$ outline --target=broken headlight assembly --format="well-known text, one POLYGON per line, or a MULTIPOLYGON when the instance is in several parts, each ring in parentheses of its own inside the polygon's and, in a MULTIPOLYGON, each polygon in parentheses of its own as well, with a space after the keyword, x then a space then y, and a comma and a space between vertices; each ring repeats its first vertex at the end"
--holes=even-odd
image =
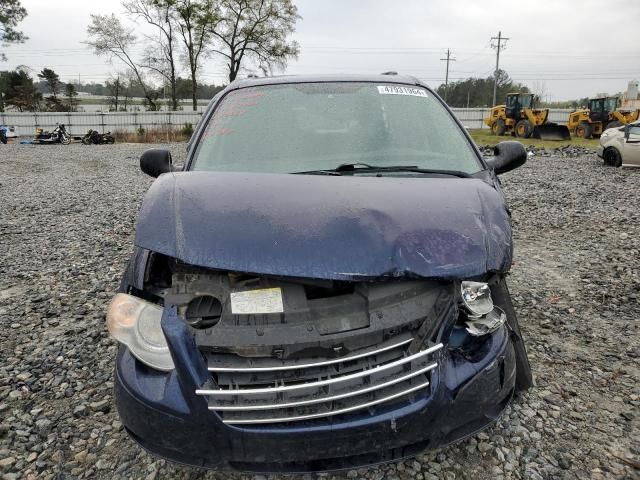
POLYGON ((167 371, 174 369, 173 361, 161 325, 161 320, 164 309, 158 305, 143 300, 137 297, 119 292, 111 302, 108 308, 106 318, 107 327, 111 335, 119 342, 127 346, 134 357, 155 370, 167 371))
POLYGON ((491 290, 488 284, 483 282, 463 281, 461 284, 461 297, 465 310, 466 318, 465 323, 467 332, 473 336, 481 336, 489 334, 495 331, 503 325, 506 321, 506 313, 500 308, 494 305, 491 295, 491 290))

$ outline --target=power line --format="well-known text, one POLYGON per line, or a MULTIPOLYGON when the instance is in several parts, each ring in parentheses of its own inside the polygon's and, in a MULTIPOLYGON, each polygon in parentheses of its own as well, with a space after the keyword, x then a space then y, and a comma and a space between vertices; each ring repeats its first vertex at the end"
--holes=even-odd
MULTIPOLYGON (((546 77, 517 77, 511 78, 515 81, 521 82, 522 81, 533 81, 537 80, 552 81, 581 81, 585 82, 587 81, 610 80, 629 80, 628 75, 623 77, 556 77, 552 78, 546 77)), ((441 81, 441 77, 416 77, 421 80, 428 81, 441 81)), ((469 77, 451 77, 450 79, 453 81, 460 81, 467 80, 469 77)))
POLYGON ((497 40, 497 42, 494 46, 492 43, 492 48, 495 48, 497 52, 496 59, 496 64, 494 76, 493 103, 492 105, 496 105, 497 84, 498 80, 499 64, 500 51, 505 48, 506 42, 510 39, 506 37, 502 37, 500 30, 498 36, 499 37, 491 37, 491 40, 497 40), (505 42, 504 46, 502 42, 505 42))
POLYGON ((447 49, 446 56, 446 58, 442 58, 439 60, 444 61, 446 61, 446 69, 445 82, 444 99, 446 103, 447 97, 447 91, 449 75, 449 63, 456 60, 455 58, 451 58, 450 53, 451 55, 450 49, 447 49))

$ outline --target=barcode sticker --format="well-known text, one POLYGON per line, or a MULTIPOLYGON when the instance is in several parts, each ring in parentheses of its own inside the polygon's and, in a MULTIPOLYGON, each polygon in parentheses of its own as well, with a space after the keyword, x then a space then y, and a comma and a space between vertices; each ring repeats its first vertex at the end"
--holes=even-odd
POLYGON ((379 94, 404 95, 424 97, 427 97, 427 93, 424 89, 404 86, 392 85, 385 86, 377 86, 379 94))
POLYGON ((230 294, 231 306, 232 314, 246 315, 249 314, 258 314, 283 313, 283 304, 281 288, 270 288, 268 289, 261 289, 238 292, 234 292, 230 294))

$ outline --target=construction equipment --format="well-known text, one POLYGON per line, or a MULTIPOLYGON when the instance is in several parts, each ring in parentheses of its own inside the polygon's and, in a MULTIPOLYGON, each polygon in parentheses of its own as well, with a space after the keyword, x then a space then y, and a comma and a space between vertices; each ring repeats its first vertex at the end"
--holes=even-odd
POLYGON ((492 108, 490 116, 484 119, 484 123, 489 127, 494 135, 503 135, 508 133, 521 138, 536 138, 546 140, 570 140, 569 128, 548 121, 549 109, 535 109, 535 96, 530 93, 508 93, 506 99, 506 103, 502 105, 497 105, 492 108))
POLYGON ((606 129, 619 127, 640 119, 640 109, 636 110, 617 110, 619 102, 618 97, 600 97, 589 99, 588 108, 576 110, 569 115, 568 127, 577 137, 588 138, 600 136, 606 129))

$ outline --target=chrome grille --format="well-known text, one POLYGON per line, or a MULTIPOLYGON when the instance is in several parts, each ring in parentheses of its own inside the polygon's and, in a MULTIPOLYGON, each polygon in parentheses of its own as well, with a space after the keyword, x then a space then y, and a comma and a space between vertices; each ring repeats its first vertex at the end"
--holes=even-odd
POLYGON ((408 348, 413 339, 410 335, 395 338, 374 347, 355 351, 344 357, 319 360, 314 359, 280 360, 270 358, 248 359, 232 355, 212 354, 207 355, 208 369, 216 376, 195 393, 207 397, 209 409, 220 414, 225 424, 263 424, 309 420, 338 415, 365 409, 410 395, 429 386, 430 372, 438 366, 433 355, 444 346, 439 344, 411 353, 408 348))

